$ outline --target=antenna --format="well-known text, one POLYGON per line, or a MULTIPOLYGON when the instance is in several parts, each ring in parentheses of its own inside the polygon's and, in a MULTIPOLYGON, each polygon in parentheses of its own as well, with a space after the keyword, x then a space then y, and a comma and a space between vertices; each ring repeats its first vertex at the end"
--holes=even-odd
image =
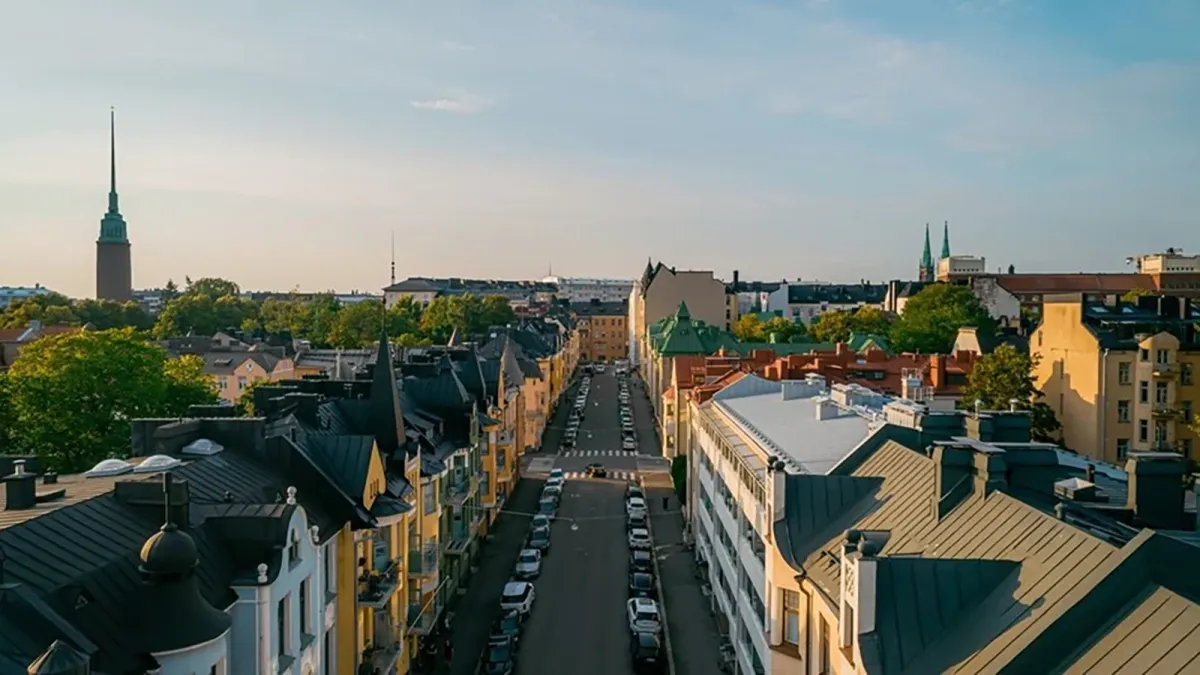
POLYGON ((396 283, 396 272, 395 249, 395 240, 394 229, 391 233, 391 254, 390 277, 390 284, 393 285, 396 283))
POLYGON ((165 513, 163 529, 173 529, 175 526, 172 520, 172 495, 173 475, 168 471, 163 471, 162 483, 164 495, 164 511, 165 513))

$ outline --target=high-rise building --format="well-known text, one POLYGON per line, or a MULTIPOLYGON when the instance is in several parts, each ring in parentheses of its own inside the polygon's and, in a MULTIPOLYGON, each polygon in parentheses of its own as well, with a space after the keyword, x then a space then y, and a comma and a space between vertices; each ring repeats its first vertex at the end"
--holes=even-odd
POLYGON ((109 299, 124 302, 132 299, 131 246, 128 238, 126 222, 120 213, 116 183, 115 139, 115 113, 110 111, 110 191, 108 197, 108 209, 101 221, 100 235, 97 241, 96 276, 96 298, 101 299, 109 299))

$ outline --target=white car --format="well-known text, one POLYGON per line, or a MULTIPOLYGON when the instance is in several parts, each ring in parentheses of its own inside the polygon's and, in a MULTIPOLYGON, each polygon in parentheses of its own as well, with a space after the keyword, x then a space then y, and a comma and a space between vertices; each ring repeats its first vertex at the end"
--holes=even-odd
POLYGON ((653 546, 649 531, 643 528, 635 528, 630 529, 628 536, 628 545, 631 550, 650 550, 653 546))
POLYGON ((635 440, 631 437, 625 437, 622 442, 622 446, 623 450, 629 451, 633 451, 637 449, 637 444, 635 440))
POLYGON ((651 599, 638 597, 627 600, 627 617, 629 628, 632 633, 644 633, 657 634, 661 632, 662 628, 661 616, 657 602, 651 599))
POLYGON ((516 611, 523 615, 530 614, 535 600, 535 590, 533 584, 525 581, 515 581, 507 583, 504 587, 501 600, 501 609, 505 611, 516 611))
POLYGON ((562 468, 555 468, 550 471, 548 484, 552 481, 557 479, 560 483, 565 480, 565 474, 562 468))
POLYGON ((540 575, 542 556, 541 552, 535 549, 523 549, 518 558, 515 570, 517 578, 523 580, 533 579, 540 575))
POLYGON ((545 488, 558 488, 560 491, 565 482, 565 479, 562 475, 556 476, 552 474, 545 483, 545 488))
POLYGON ((637 497, 632 497, 627 500, 626 506, 627 514, 630 516, 640 515, 642 517, 647 517, 647 507, 643 498, 637 497))

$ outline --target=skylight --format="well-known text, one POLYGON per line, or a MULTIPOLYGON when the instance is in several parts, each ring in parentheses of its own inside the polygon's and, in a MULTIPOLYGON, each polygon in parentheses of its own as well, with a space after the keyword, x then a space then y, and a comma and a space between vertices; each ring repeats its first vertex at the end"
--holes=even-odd
POLYGON ((203 438, 197 440, 186 446, 182 449, 181 453, 186 455, 201 456, 209 456, 217 454, 223 450, 223 446, 209 439, 203 438))
POLYGON ((178 466, 183 465, 181 461, 175 458, 165 455, 158 454, 149 457, 132 470, 136 473, 152 473, 165 471, 178 466))
POLYGON ((134 467, 131 463, 119 459, 112 458, 101 461, 90 470, 84 474, 88 477, 104 477, 124 475, 133 471, 134 467))

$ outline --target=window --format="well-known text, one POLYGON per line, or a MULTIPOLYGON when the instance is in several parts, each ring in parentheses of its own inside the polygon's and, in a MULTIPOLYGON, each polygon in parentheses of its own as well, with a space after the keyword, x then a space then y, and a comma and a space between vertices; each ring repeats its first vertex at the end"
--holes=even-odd
POLYGON ((1140 419, 1138 422, 1138 441, 1143 443, 1148 441, 1149 427, 1148 419, 1140 419))
POLYGON ((1144 404, 1149 402, 1149 384, 1147 381, 1143 380, 1139 382, 1139 389, 1138 402, 1144 404))
POLYGON ((277 607, 277 613, 278 655, 287 657, 290 653, 290 637, 290 594, 279 600, 277 607))
POLYGON ((327 673, 334 673, 333 662, 334 658, 333 651, 334 646, 333 637, 334 629, 330 629, 324 632, 322 654, 323 664, 323 668, 322 672, 327 673))
POLYGON ((1118 365, 1118 372, 1119 384, 1124 385, 1131 384, 1131 363, 1127 362, 1120 362, 1118 365))
POLYGON ((1191 363, 1181 364, 1180 375, 1180 382, 1184 385, 1189 385, 1193 384, 1193 367, 1191 363))
POLYGON ((1192 439, 1182 439, 1180 442, 1180 451, 1183 456, 1188 459, 1191 459, 1192 455, 1193 442, 1192 439))
POLYGON ((1193 422, 1193 406, 1191 401, 1182 401, 1180 404, 1181 415, 1184 422, 1189 423, 1193 422))
POLYGON ((1127 459, 1130 444, 1130 440, 1126 438, 1119 438, 1116 442, 1117 457, 1118 461, 1123 461, 1127 459))
POLYGON ((336 594, 335 561, 335 554, 332 546, 328 546, 323 560, 324 564, 324 579, 323 584, 326 597, 331 597, 336 594))
POLYGON ((243 390, 247 385, 247 378, 244 376, 238 376, 237 381, 239 390, 243 390))
POLYGON ((1163 382, 1157 382, 1155 386, 1155 403, 1158 405, 1166 405, 1168 401, 1168 392, 1167 383, 1163 382))
POLYGON ((1156 357, 1155 361, 1159 364, 1165 364, 1169 363, 1169 350, 1165 349, 1156 349, 1156 357))
POLYGON ((1144 349, 1139 349, 1139 360, 1143 362, 1148 362, 1150 354, 1148 349, 1142 348, 1144 349))
POLYGON ((799 593, 795 591, 783 590, 783 641, 796 646, 800 646, 800 617, 799 613, 800 605, 799 593))
POLYGON ((1117 404, 1117 422, 1127 423, 1131 421, 1130 410, 1130 400, 1119 400, 1117 404))
POLYGON ((227 378, 222 376, 219 380, 219 388, 222 390, 228 390, 228 382, 227 378))
POLYGON ((290 536, 290 540, 288 548, 288 553, 289 567, 293 567, 299 563, 301 559, 301 547, 299 529, 292 529, 290 536))
POLYGON ((299 589, 299 601, 300 629, 301 633, 308 635, 313 635, 312 622, 310 615, 310 600, 309 596, 311 587, 310 579, 306 578, 301 581, 299 589))
POLYGON ((829 626, 823 615, 819 619, 819 641, 817 646, 818 652, 818 673, 821 675, 832 675, 830 659, 830 643, 829 626))
POLYGON ((436 496, 432 485, 423 485, 424 495, 423 499, 424 503, 424 514, 432 514, 436 509, 436 496))

